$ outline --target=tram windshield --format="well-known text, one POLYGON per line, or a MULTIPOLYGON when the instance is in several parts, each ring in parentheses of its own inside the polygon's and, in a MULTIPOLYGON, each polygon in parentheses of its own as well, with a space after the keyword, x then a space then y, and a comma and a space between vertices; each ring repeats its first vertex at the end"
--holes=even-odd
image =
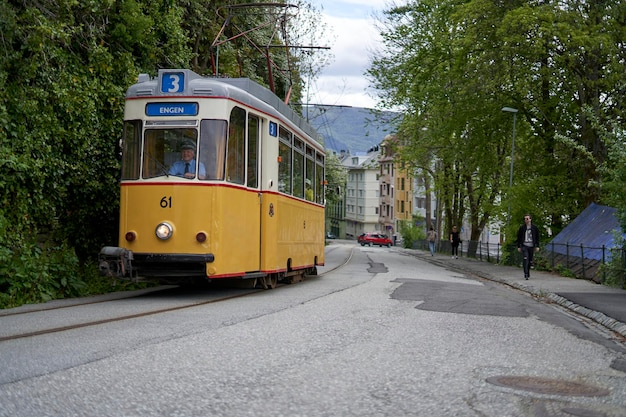
POLYGON ((227 122, 223 120, 202 120, 200 124, 200 139, 198 144, 198 127, 183 127, 149 126, 144 130, 143 152, 141 148, 141 121, 129 121, 125 122, 123 149, 122 180, 145 179, 171 176, 190 179, 197 178, 203 180, 223 180, 225 162, 227 130, 227 122), (140 165, 140 157, 143 154, 143 159, 140 165))

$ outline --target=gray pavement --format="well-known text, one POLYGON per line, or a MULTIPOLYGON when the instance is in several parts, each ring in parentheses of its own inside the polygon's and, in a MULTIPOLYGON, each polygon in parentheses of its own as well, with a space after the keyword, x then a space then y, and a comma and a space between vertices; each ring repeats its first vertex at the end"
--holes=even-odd
POLYGON ((562 306, 594 321, 626 338, 626 290, 608 287, 588 280, 564 277, 554 273, 535 270, 531 270, 530 279, 526 281, 523 276, 523 271, 520 267, 499 265, 470 258, 462 257, 453 260, 450 255, 438 254, 432 257, 428 251, 404 249, 396 246, 395 249, 428 262, 485 279, 501 283, 526 292, 536 297, 562 306))

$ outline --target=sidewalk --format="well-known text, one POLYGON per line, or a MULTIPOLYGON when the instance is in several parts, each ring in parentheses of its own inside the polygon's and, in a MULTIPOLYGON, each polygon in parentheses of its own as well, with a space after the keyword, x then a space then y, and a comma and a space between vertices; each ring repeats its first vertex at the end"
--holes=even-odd
POLYGON ((512 266, 504 266, 465 257, 453 259, 448 255, 437 253, 432 257, 428 251, 407 249, 395 247, 397 249, 428 262, 482 278, 501 283, 529 293, 539 298, 558 304, 590 319, 619 334, 626 338, 626 290, 604 286, 587 280, 563 277, 554 273, 532 270, 528 281, 524 279, 523 269, 512 266))

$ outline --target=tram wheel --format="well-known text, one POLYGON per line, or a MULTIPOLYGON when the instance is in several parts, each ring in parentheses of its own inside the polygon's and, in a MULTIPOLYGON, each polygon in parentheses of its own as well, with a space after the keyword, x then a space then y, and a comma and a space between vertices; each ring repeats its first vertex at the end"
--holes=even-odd
POLYGON ((263 289, 272 289, 276 288, 278 282, 278 278, 276 274, 271 274, 269 275, 264 277, 260 280, 261 285, 263 289))

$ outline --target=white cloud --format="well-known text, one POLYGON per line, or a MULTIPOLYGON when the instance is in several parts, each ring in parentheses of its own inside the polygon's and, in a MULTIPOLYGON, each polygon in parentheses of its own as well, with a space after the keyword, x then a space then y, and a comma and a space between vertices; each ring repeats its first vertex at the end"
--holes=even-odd
POLYGON ((372 108, 376 107, 376 100, 368 95, 366 91, 368 86, 368 82, 364 77, 356 76, 330 76, 322 75, 317 81, 313 87, 317 91, 310 101, 315 104, 338 105, 372 108))
MULTIPOLYGON (((377 47, 379 36, 372 17, 372 9, 365 13, 363 3, 355 1, 336 2, 333 7, 334 15, 329 15, 329 11, 324 11, 324 19, 329 28, 329 37, 335 41, 324 46, 330 46, 335 61, 323 70, 321 75, 311 89, 313 95, 309 101, 318 104, 343 105, 372 108, 376 106, 376 100, 366 93, 369 82, 364 75, 371 61, 370 52, 377 47), (353 3, 359 5, 360 9, 351 5, 346 7, 345 3, 353 3), (337 8, 337 4, 345 5, 341 8, 337 8)), ((379 3, 383 7, 383 1, 373 3, 379 3)))

